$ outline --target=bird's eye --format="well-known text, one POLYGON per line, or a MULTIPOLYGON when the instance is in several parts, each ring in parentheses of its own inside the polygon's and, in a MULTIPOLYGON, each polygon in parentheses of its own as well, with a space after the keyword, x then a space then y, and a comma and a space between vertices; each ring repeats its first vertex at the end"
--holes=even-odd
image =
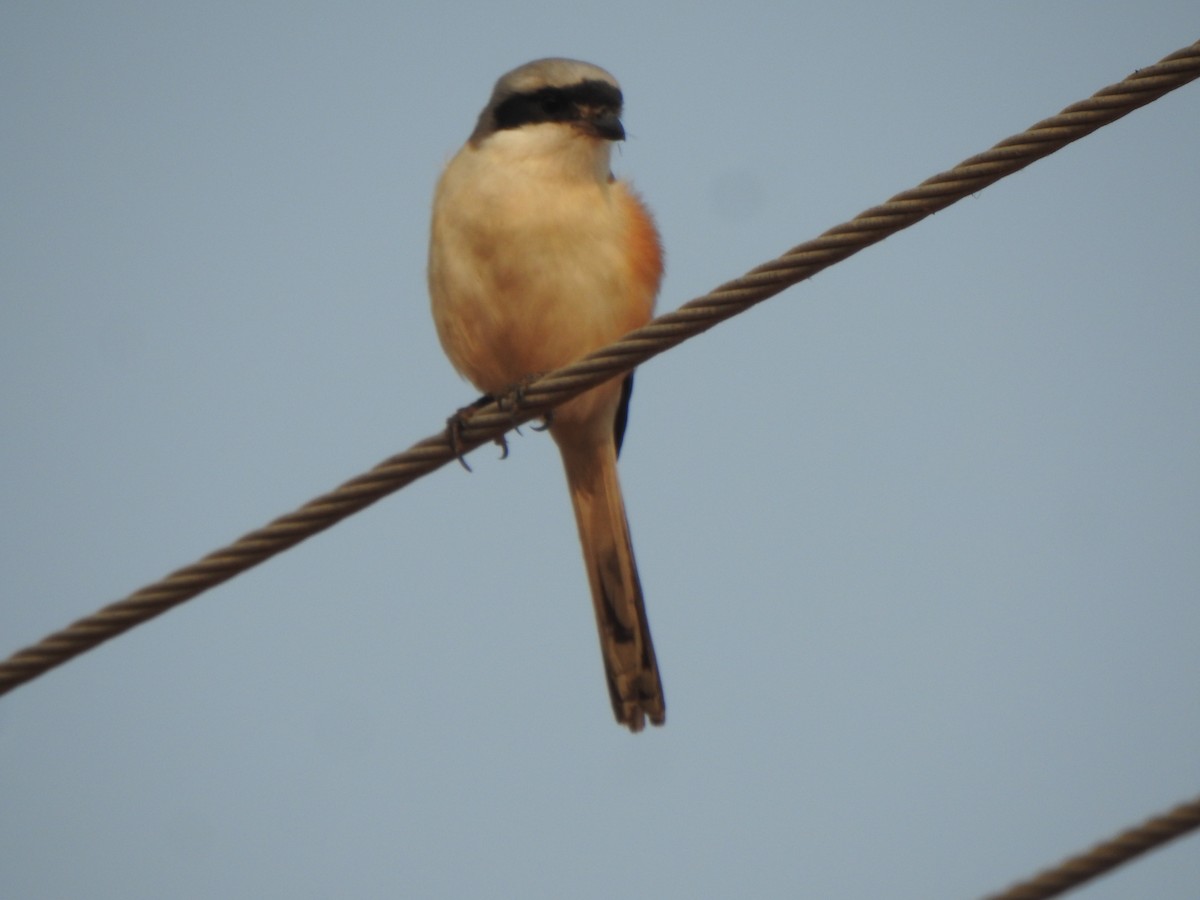
POLYGON ((543 98, 542 105, 543 110, 549 115, 555 117, 560 117, 568 112, 570 105, 566 98, 559 94, 548 94, 543 98))

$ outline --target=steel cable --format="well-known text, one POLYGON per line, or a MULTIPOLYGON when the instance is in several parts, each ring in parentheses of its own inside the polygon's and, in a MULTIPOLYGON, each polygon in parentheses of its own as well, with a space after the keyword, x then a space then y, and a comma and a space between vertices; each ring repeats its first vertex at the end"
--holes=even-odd
POLYGON ((574 364, 540 378, 524 388, 519 409, 507 409, 494 402, 474 412, 462 425, 457 442, 446 432, 431 436, 326 494, 190 564, 13 654, 0 664, 0 696, 97 645, 155 617, 312 536, 430 472, 591 387, 617 375, 977 191, 1200 76, 1200 45, 1199 41, 1179 51, 981 153, 875 207, 663 316, 574 364))
POLYGON ((1165 813, 1153 817, 1079 855, 1072 857, 1024 882, 1014 885, 1002 892, 988 896, 985 900, 1043 900, 1058 896, 1145 853, 1200 827, 1200 796, 1165 813))

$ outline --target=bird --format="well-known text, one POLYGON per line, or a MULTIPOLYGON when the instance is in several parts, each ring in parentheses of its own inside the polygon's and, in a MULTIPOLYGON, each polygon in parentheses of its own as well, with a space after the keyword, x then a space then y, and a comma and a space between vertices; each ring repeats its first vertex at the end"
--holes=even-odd
MULTIPOLYGON (((519 397, 521 387, 537 376, 566 365, 644 325, 652 317, 663 274, 663 244, 651 213, 631 186, 611 173, 613 144, 624 140, 622 91, 615 77, 599 66, 567 58, 543 58, 516 67, 499 78, 466 143, 444 167, 434 193, 427 275, 433 318, 441 345, 455 369, 489 398, 519 397)), ((634 733, 665 722, 665 702, 617 470, 617 459, 624 436, 633 381, 632 372, 596 386, 550 411, 544 421, 562 457, 592 598, 607 686, 616 720, 634 733)))

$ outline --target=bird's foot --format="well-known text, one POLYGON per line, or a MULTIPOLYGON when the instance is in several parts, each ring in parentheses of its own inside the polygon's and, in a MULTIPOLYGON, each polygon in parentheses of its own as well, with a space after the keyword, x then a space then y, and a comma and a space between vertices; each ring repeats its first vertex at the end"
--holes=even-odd
MULTIPOLYGON (((465 449, 463 439, 463 431, 466 424, 479 409, 491 403, 494 399, 491 395, 485 394, 467 406, 459 409, 447 419, 447 436, 452 451, 455 457, 466 471, 471 472, 471 468, 465 459, 465 449)), ((502 444, 504 451, 502 458, 507 457, 507 445, 502 436, 497 441, 502 444)))
MULTIPOLYGON (((520 434, 519 426, 515 422, 519 410, 525 406, 525 393, 528 386, 541 377, 545 373, 534 373, 525 377, 520 381, 513 385, 496 400, 500 408, 509 410, 514 421, 514 429, 520 434)), ((552 421, 553 410, 549 410, 541 416, 541 423, 529 426, 535 431, 542 432, 549 428, 552 421)))

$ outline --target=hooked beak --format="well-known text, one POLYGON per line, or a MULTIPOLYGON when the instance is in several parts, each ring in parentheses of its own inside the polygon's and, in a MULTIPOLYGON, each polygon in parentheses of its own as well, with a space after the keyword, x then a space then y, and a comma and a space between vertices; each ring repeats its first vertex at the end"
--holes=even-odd
POLYGON ((579 123, 581 130, 590 135, 607 141, 621 141, 625 139, 626 135, 618 113, 612 110, 604 109, 585 114, 579 123))

